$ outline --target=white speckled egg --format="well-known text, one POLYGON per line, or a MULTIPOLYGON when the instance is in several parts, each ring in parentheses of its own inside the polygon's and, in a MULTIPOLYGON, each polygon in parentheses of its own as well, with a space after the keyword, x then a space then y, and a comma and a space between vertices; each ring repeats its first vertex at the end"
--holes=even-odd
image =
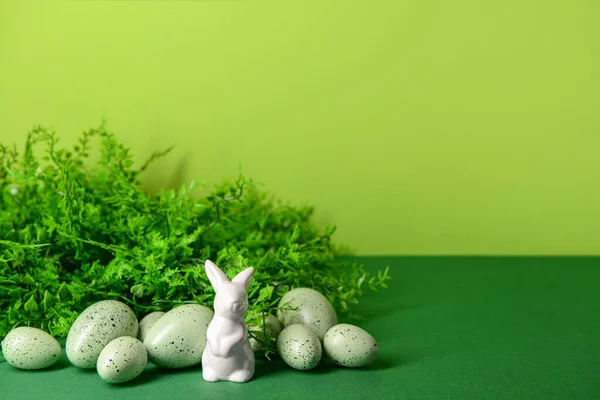
POLYGON ((264 318, 260 317, 258 323, 253 319, 254 323, 250 324, 248 328, 258 339, 258 340, 253 337, 249 336, 249 342, 254 352, 259 352, 264 351, 264 346, 261 341, 265 341, 265 330, 267 337, 277 339, 282 329, 281 324, 277 318, 271 314, 267 314, 264 318))
POLYGON ((149 314, 144 317, 139 323, 139 328, 138 339, 143 342, 147 334, 152 327, 165 313, 161 311, 157 311, 149 314))
POLYGON ((11 365, 17 368, 29 370, 34 370, 46 368, 51 366, 59 360, 61 353, 61 349, 60 345, 56 339, 46 332, 40 329, 31 327, 17 327, 9 332, 3 340, 1 345, 3 354, 7 362, 11 365))
POLYGON ((331 328, 326 334, 324 340, 324 349, 327 356, 338 365, 349 367, 361 367, 370 364, 378 358, 379 352, 378 344, 370 334, 361 328, 350 324, 340 324, 331 328))
POLYGON ((97 372, 104 381, 111 383, 122 383, 130 381, 139 376, 143 371, 147 363, 148 358, 146 349, 142 342, 136 338, 125 336, 114 339, 104 347, 99 356, 97 362, 97 372))
POLYGON ((73 365, 83 368, 95 368, 99 354, 106 345, 114 339, 123 336, 137 337, 138 331, 138 321, 133 311, 124 303, 113 300, 104 300, 91 305, 80 314, 71 327, 67 337, 65 349, 68 358, 73 365))
POLYGON ((327 298, 322 294, 310 288, 299 288, 290 290, 281 299, 278 307, 282 307, 287 303, 290 308, 298 308, 295 310, 284 310, 278 309, 277 313, 277 317, 284 327, 294 324, 302 324, 311 327, 322 342, 327 331, 338 322, 335 310, 327 298))
POLYGON ((322 354, 322 347, 321 342, 314 331, 309 327, 298 324, 294 324, 288 326, 282 330, 277 339, 277 347, 278 353, 287 365, 298 370, 308 370, 317 366, 321 360, 322 354))
POLYGON ((148 352, 149 360, 156 365, 169 368, 180 368, 201 364, 202 354, 206 345, 206 335, 208 326, 214 315, 213 310, 200 304, 187 304, 172 309, 163 316, 154 324, 145 337, 144 344, 148 352))

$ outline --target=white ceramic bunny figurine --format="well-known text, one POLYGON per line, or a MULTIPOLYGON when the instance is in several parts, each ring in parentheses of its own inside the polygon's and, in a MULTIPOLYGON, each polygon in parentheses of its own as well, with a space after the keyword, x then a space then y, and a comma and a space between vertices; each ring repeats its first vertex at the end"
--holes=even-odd
POLYGON ((215 290, 214 308, 215 314, 208 327, 207 334, 207 343, 202 356, 203 378, 207 381, 217 381, 226 380, 236 382, 245 382, 250 380, 254 374, 255 368, 255 358, 248 339, 248 331, 244 319, 248 306, 247 289, 251 281, 254 272, 254 268, 248 268, 240 272, 230 282, 225 274, 210 260, 206 260, 205 269, 208 277, 215 290))

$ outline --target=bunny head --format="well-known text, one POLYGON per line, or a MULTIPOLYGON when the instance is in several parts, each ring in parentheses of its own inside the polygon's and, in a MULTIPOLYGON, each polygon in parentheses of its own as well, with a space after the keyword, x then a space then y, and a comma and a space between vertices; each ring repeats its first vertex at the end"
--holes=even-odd
POLYGON ((215 314, 230 319, 243 319, 248 309, 248 302, 247 289, 251 281, 254 272, 254 268, 248 268, 240 272, 230 281, 224 273, 210 260, 206 260, 205 265, 205 269, 208 277, 216 293, 214 301, 214 308, 215 314))

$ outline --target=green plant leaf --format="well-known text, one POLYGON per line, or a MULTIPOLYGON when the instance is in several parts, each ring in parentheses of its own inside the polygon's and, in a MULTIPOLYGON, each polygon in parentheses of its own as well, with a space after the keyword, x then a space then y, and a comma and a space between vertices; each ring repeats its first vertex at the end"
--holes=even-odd
POLYGON ((24 304, 24 307, 25 311, 29 311, 29 312, 38 310, 38 305, 36 301, 35 300, 34 296, 31 296, 28 301, 24 304))
POLYGON ((34 279, 28 274, 30 273, 26 273, 24 277, 21 279, 22 283, 26 284, 27 285, 34 285, 35 283, 34 279))
POLYGON ((139 298, 143 297, 144 293, 144 286, 141 284, 136 284, 131 287, 130 291, 134 296, 139 298))
POLYGON ((72 295, 66 283, 64 282, 63 282, 58 289, 58 298, 62 301, 68 301, 72 299, 72 295))
POLYGON ((55 298, 48 290, 45 290, 44 296, 42 302, 42 303, 44 310, 49 310, 52 305, 54 304, 56 299, 55 298))

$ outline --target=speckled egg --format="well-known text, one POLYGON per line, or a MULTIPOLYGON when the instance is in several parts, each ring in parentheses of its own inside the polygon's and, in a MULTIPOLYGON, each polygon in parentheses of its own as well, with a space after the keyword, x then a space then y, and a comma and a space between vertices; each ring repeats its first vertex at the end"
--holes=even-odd
POLYGON ((264 346, 261 341, 265 341, 265 330, 267 337, 277 339, 282 329, 281 324, 277 318, 271 314, 267 314, 264 318, 260 317, 258 324, 256 321, 248 326, 248 330, 253 332, 251 333, 258 338, 258 340, 253 337, 249 336, 249 342, 254 352, 259 352, 264 351, 264 346))
POLYGON ((91 305, 80 314, 71 327, 67 337, 65 349, 68 358, 73 365, 83 368, 95 368, 100 352, 113 339, 124 336, 136 337, 138 333, 138 321, 133 311, 124 303, 113 300, 104 300, 91 305))
POLYGON ((298 324, 294 324, 288 326, 282 330, 277 339, 277 347, 278 353, 287 365, 298 370, 310 370, 318 365, 322 356, 322 347, 321 342, 314 331, 309 327, 298 324))
POLYGON ((350 324, 340 324, 331 328, 326 334, 324 340, 324 349, 327 356, 334 362, 339 365, 347 367, 360 367, 368 365, 377 359, 379 355, 379 348, 377 343, 373 337, 367 332, 361 328, 350 324))
POLYGON ((34 370, 46 368, 51 366, 59 360, 61 353, 61 349, 60 345, 56 339, 46 332, 40 329, 31 327, 17 327, 9 332, 2 342, 1 346, 4 357, 9 364, 17 368, 29 370, 34 370))
POLYGON ((311 327, 322 342, 327 331, 338 322, 335 310, 327 298, 322 294, 310 288, 297 288, 289 291, 282 297, 279 303, 279 307, 283 307, 287 304, 289 308, 296 308, 296 310, 284 310, 278 309, 277 317, 284 327, 294 324, 302 324, 311 327))
POLYGON ((99 375, 104 381, 111 383, 122 383, 130 381, 138 377, 143 371, 147 363, 148 358, 146 349, 142 342, 136 338, 125 336, 114 339, 108 343, 101 352, 98 358, 96 367, 99 375))
POLYGON ((161 311, 157 311, 146 315, 139 323, 139 328, 138 339, 143 342, 147 334, 155 323, 166 313, 161 311))
POLYGON ((163 316, 154 324, 145 337, 144 344, 148 352, 149 360, 156 365, 169 368, 181 368, 196 365, 201 363, 202 354, 206 345, 206 335, 208 326, 214 315, 213 310, 200 304, 187 304, 172 309, 163 316))

